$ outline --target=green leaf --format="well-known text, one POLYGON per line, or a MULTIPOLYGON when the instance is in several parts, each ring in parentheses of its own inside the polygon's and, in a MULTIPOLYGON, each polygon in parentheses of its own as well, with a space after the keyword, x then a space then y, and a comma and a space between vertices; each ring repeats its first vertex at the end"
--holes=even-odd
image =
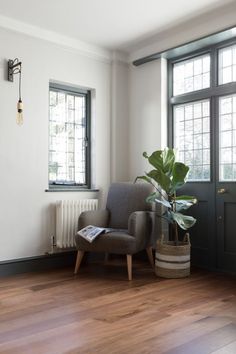
POLYGON ((171 205, 167 200, 159 199, 155 199, 155 202, 161 204, 166 207, 171 209, 171 205))
POLYGON ((174 212, 170 211, 170 212, 172 216, 174 221, 184 230, 186 230, 193 226, 196 222, 196 219, 191 216, 180 214, 182 213, 174 212))
POLYGON ((169 177, 165 175, 162 171, 158 170, 153 170, 148 173, 147 172, 147 176, 151 178, 157 183, 161 186, 162 189, 168 193, 170 188, 171 181, 169 177))
POLYGON ((154 152, 153 152, 151 156, 148 159, 149 162, 152 166, 161 171, 163 171, 163 165, 162 150, 158 150, 154 152))
POLYGON ((180 162, 175 162, 173 166, 172 173, 171 190, 172 194, 173 193, 178 189, 182 187, 186 182, 186 177, 189 170, 189 167, 184 164, 180 162))
POLYGON ((143 180, 151 184, 153 184, 151 182, 151 178, 150 178, 146 176, 140 176, 136 177, 136 178, 134 182, 135 184, 137 181, 138 180, 143 180))
POLYGON ((165 173, 169 176, 171 175, 173 166, 175 162, 175 151, 173 149, 165 148, 162 153, 163 163, 163 169, 164 173, 165 173))
POLYGON ((176 196, 176 198, 174 199, 179 200, 191 200, 195 199, 197 203, 197 199, 193 196, 183 195, 179 195, 181 196, 176 196))
POLYGON ((146 199, 146 202, 150 203, 155 202, 157 197, 158 197, 158 194, 155 192, 151 193, 146 199))
POLYGON ((194 198, 195 199, 183 200, 176 200, 175 204, 176 208, 177 213, 178 212, 180 211, 189 209, 192 205, 196 204, 197 200, 194 198))
POLYGON ((173 164, 174 166, 175 158, 175 152, 173 149, 165 148, 164 150, 160 150, 154 151, 149 157, 145 151, 143 154, 143 156, 148 159, 149 162, 152 166, 161 171, 169 176, 171 175, 173 164))
POLYGON ((169 223, 173 223, 174 221, 171 213, 168 209, 161 217, 164 219, 169 223))

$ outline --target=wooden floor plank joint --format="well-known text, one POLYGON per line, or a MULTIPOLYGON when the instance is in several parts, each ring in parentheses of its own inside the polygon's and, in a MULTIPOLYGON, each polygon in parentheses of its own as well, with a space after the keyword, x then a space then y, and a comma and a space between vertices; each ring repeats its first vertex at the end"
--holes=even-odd
POLYGON ((9 354, 28 354, 79 353, 124 354, 128 353, 143 354, 209 354, 236 353, 236 278, 215 273, 211 273, 201 270, 195 270, 190 277, 183 279, 162 279, 156 277, 149 264, 135 261, 133 265, 133 281, 128 283, 125 262, 120 266, 100 263, 82 265, 78 276, 74 277, 72 268, 62 270, 18 275, 4 278, 0 283, 0 353, 9 354))

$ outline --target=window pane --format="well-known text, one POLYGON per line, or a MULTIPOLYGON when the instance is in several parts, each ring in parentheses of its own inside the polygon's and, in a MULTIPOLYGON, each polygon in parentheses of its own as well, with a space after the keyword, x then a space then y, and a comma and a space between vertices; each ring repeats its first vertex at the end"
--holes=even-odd
POLYGON ((50 87, 49 98, 50 105, 49 110, 49 177, 50 183, 71 184, 86 184, 86 153, 85 148, 86 126, 86 94, 81 94, 77 95, 63 90, 58 91, 50 87))
MULTIPOLYGON (((236 126, 234 122, 236 117, 236 95, 231 95, 229 96, 221 97, 219 100, 219 137, 220 155, 219 157, 220 161, 219 170, 220 181, 235 181, 236 179, 236 126)), ((228 56, 224 60, 228 63, 229 61, 228 56)))
POLYGON ((187 60, 174 64, 173 71, 173 92, 174 96, 210 87, 210 55, 209 54, 205 55, 199 56, 198 57, 187 60))
POLYGON ((235 45, 220 49, 218 54, 219 56, 219 84, 225 84, 231 82, 235 82, 236 80, 236 45, 235 45))
POLYGON ((177 150, 177 154, 178 160, 188 165, 190 169, 188 177, 188 181, 210 181, 210 100, 204 100, 204 101, 200 101, 174 106, 174 146, 177 150))

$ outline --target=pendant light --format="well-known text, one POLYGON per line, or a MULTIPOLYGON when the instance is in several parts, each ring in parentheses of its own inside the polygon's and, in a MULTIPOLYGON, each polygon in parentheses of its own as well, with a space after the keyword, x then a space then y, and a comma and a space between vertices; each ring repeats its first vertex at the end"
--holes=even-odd
POLYGON ((16 120, 17 124, 21 126, 23 123, 23 104, 21 96, 21 84, 22 66, 22 62, 20 62, 18 58, 13 59, 15 60, 9 60, 8 63, 8 80, 12 82, 14 81, 14 76, 15 74, 19 74, 19 98, 17 104, 17 113, 16 120))

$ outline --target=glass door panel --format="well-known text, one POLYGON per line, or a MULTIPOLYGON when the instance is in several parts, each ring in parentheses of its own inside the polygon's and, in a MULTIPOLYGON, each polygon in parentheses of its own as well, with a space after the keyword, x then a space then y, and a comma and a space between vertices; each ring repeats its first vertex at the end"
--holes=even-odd
POLYGON ((221 182, 228 181, 236 181, 236 95, 226 96, 220 97, 219 102, 219 179, 221 182))
POLYGON ((178 160, 188 165, 190 169, 188 177, 188 181, 198 181, 203 182, 210 181, 211 177, 210 172, 211 171, 210 164, 210 99, 192 102, 174 106, 174 146, 177 150, 178 160))

